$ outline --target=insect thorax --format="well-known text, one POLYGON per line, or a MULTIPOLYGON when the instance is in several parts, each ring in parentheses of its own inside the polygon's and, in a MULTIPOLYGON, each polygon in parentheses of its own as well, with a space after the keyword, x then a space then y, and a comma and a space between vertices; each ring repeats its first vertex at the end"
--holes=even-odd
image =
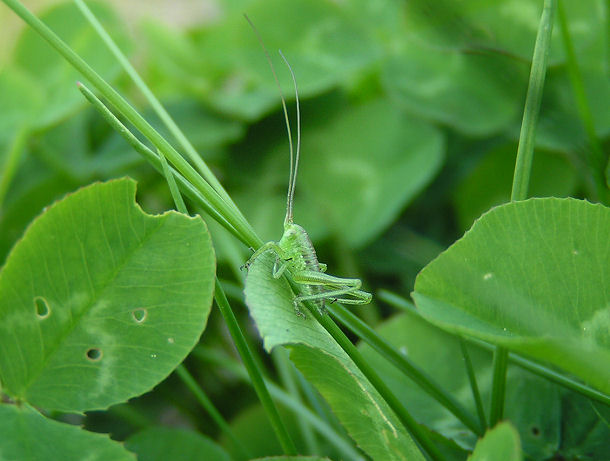
POLYGON ((289 269, 292 271, 302 271, 304 270, 317 271, 321 270, 319 264, 314 247, 305 229, 298 224, 288 223, 285 226, 284 233, 278 244, 284 252, 283 259, 289 261, 289 269))

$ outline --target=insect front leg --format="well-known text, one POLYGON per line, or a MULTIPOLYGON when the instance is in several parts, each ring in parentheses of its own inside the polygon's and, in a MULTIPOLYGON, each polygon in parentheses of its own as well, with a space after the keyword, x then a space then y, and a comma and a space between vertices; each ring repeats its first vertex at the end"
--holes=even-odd
MULTIPOLYGON (((275 242, 267 242, 261 246, 258 250, 256 250, 244 265, 241 266, 240 269, 248 269, 253 262, 264 253, 270 250, 272 251, 280 258, 282 257, 283 251, 279 245, 275 242)), ((286 269, 284 268, 282 272, 286 269)))

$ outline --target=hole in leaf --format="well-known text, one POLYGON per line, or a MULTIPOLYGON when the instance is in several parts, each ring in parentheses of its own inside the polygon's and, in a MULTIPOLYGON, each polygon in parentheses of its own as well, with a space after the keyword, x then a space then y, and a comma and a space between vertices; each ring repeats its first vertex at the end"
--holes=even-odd
POLYGON ((36 311, 36 314, 40 320, 48 317, 51 312, 50 306, 48 304, 47 300, 43 297, 34 297, 34 303, 36 311))
POLYGON ((101 360, 103 354, 102 353, 101 349, 97 348, 91 348, 87 350, 86 355, 89 360, 93 361, 97 361, 101 360))
POLYGON ((531 430, 532 435, 536 437, 540 435, 540 430, 537 426, 533 426, 532 425, 531 430))
POLYGON ((140 323, 144 322, 147 317, 147 310, 144 308, 138 308, 132 311, 132 316, 134 320, 138 323, 140 323))

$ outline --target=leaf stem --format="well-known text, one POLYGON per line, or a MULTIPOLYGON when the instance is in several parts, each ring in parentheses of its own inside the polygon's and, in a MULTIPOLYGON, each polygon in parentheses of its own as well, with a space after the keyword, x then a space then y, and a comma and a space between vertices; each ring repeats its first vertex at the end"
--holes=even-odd
POLYGON ((468 351, 466 342, 462 336, 459 339, 462 352, 468 377, 479 419, 480 425, 484 431, 488 428, 482 400, 477 382, 474 368, 468 351))
POLYGON ((335 319, 363 340, 417 384, 420 388, 431 396, 452 413, 467 427, 479 436, 483 435, 485 426, 479 424, 465 408, 448 392, 437 383, 423 370, 404 355, 400 353, 390 344, 365 323, 342 305, 336 303, 326 307, 335 319))
POLYGON ((232 310, 231 309, 221 285, 216 278, 216 289, 214 297, 227 326, 236 347, 249 375, 256 393, 264 408, 283 450, 286 455, 296 455, 297 451, 295 446, 280 418, 277 409, 270 396, 261 373, 256 364, 242 332, 232 310))

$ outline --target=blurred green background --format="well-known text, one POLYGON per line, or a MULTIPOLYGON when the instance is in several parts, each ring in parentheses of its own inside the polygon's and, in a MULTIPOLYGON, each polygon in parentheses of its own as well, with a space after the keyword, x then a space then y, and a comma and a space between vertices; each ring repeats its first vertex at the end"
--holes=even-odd
MULTIPOLYGON (((465 232, 479 216, 493 206, 508 201, 531 58, 543 2, 536 0, 497 0, 443 1, 355 0, 344 3, 326 0, 186 1, 87 2, 173 116, 264 240, 277 240, 281 235, 288 178, 288 143, 277 89, 257 39, 241 14, 247 13, 256 25, 271 54, 283 88, 294 127, 295 111, 292 81, 276 50, 282 49, 296 74, 302 104, 302 161, 296 189, 295 220, 309 231, 321 257, 333 274, 362 277, 368 290, 387 288, 408 295, 419 270, 465 232)), ((0 7, 0 265, 29 222, 53 201, 89 182, 127 175, 139 180, 138 199, 147 212, 161 212, 173 206, 165 181, 90 109, 74 85, 80 77, 4 5, 0 7)), ((610 145, 608 3, 603 0, 565 0, 564 7, 569 41, 574 49, 586 101, 578 99, 567 58, 565 40, 556 18, 530 188, 530 196, 575 196, 599 202, 607 188, 608 149, 610 145)), ((125 95, 163 134, 167 132, 73 4, 39 1, 26 3, 100 73, 125 95)), ((170 392, 171 380, 145 399, 138 412, 194 421, 202 428, 206 423, 190 414, 188 398, 170 392), (184 413, 178 416, 168 400, 184 413)), ((222 277, 240 283, 239 268, 249 253, 210 221, 222 277)), ((213 373, 199 377, 227 414, 235 414, 253 395, 227 399, 241 384, 213 373)), ((203 338, 206 344, 228 343, 220 320, 214 317, 203 338)), ((89 424, 121 437, 121 426, 105 422, 109 415, 88 416, 89 424)), ((362 311, 370 322, 384 315, 383 309, 362 311)), ((131 414, 132 425, 143 414, 131 414)), ((242 424, 253 415, 241 413, 242 424)))

